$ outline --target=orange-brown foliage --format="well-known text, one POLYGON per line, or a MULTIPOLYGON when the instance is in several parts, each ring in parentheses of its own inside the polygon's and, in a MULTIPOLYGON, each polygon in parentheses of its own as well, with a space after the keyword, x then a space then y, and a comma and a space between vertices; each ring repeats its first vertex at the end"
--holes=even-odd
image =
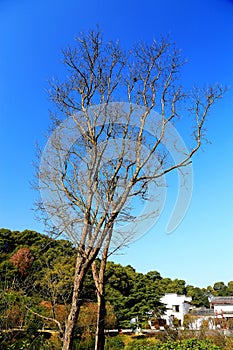
POLYGON ((13 265, 17 267, 20 273, 24 276, 26 276, 27 272, 27 271, 31 266, 34 259, 34 258, 29 248, 20 248, 10 259, 10 260, 13 264, 13 265))

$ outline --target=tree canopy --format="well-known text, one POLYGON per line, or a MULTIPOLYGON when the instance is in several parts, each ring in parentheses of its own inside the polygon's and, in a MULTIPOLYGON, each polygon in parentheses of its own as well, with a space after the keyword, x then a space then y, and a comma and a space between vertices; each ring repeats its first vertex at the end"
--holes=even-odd
MULTIPOLYGON (((23 295, 29 297, 32 301, 43 300, 51 302, 53 304, 61 304, 65 305, 71 302, 71 292, 73 272, 75 265, 75 259, 76 249, 69 241, 60 239, 56 240, 47 236, 34 231, 26 230, 22 232, 0 229, 0 248, 1 252, 0 271, 0 291, 5 295, 23 295), (29 251, 33 259, 29 264, 24 266, 26 273, 21 274, 20 267, 12 262, 12 257, 23 249, 29 251)), ((233 295, 232 290, 233 281, 229 281, 227 286, 222 282, 217 282, 211 287, 201 288, 189 285, 183 280, 177 278, 173 280, 167 277, 162 277, 158 271, 151 271, 145 274, 138 272, 130 265, 124 266, 108 261, 105 274, 106 282, 106 299, 114 308, 119 326, 128 325, 131 318, 138 315, 139 316, 145 317, 146 313, 152 310, 159 313, 161 306, 159 302, 160 297, 166 293, 172 293, 185 294, 192 297, 192 304, 198 307, 208 306, 208 295, 222 296, 233 295)), ((86 277, 81 297, 82 301, 92 302, 96 302, 96 297, 95 286, 90 272, 86 277)))
MULTIPOLYGON (((59 332, 57 325, 53 320, 57 319, 63 323, 67 314, 72 295, 71 295, 73 272, 75 265, 76 248, 69 241, 61 239, 55 239, 31 230, 19 231, 11 231, 7 229, 0 229, 0 296, 1 300, 0 309, 0 330, 7 330, 15 328, 31 329, 34 335, 37 329, 48 328, 59 332), (23 264, 23 274, 19 263, 14 263, 15 256, 19 256, 22 251, 30 255, 30 263, 23 264), (37 313, 45 317, 44 319, 38 316, 37 313)), ((211 287, 201 288, 189 285, 182 279, 164 277, 157 271, 150 271, 144 274, 136 271, 131 265, 125 266, 108 261, 105 272, 106 284, 105 290, 107 310, 106 327, 114 328, 131 327, 130 320, 138 315, 140 322, 147 322, 150 317, 159 316, 163 311, 163 306, 160 302, 160 297, 166 293, 172 293, 185 294, 192 297, 192 304, 197 307, 209 307, 208 296, 211 294, 217 296, 233 295, 232 290, 233 280, 226 285, 222 282, 217 282, 211 287)), ((90 271, 86 276, 80 299, 81 306, 80 323, 76 333, 87 335, 93 328, 96 312, 96 288, 90 271), (88 326, 85 313, 90 313, 92 321, 88 326)), ((97 259, 96 264, 101 263, 97 259)))

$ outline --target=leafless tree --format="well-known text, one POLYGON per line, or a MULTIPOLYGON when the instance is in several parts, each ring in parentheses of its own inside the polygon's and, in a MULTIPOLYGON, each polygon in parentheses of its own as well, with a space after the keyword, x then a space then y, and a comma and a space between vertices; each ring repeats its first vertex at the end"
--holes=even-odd
POLYGON ((77 39, 75 47, 64 50, 64 63, 68 70, 68 76, 61 82, 54 79, 51 83, 50 96, 56 107, 52 117, 54 122, 51 135, 41 156, 41 163, 37 173, 42 200, 37 203, 37 207, 44 215, 46 222, 50 222, 76 245, 77 257, 73 289, 73 298, 63 336, 63 350, 71 350, 74 328, 79 312, 79 298, 84 278, 91 265, 97 288, 99 311, 96 344, 96 349, 103 349, 104 343, 103 333, 104 327, 104 271, 108 254, 130 241, 138 234, 130 224, 151 215, 155 215, 157 208, 139 215, 137 209, 139 205, 155 199, 156 192, 164 175, 176 169, 183 169, 190 165, 191 159, 200 147, 206 118, 210 108, 223 94, 223 89, 218 85, 208 87, 202 90, 195 89, 186 93, 178 81, 183 63, 178 50, 168 40, 163 38, 150 44, 140 43, 127 52, 121 49, 119 42, 105 42, 99 30, 81 34, 77 39), (175 120, 183 120, 184 124, 193 128, 188 148, 172 134, 175 120), (99 272, 94 262, 97 256, 103 256, 99 272), (176 154, 175 158, 171 153, 171 147, 176 154))

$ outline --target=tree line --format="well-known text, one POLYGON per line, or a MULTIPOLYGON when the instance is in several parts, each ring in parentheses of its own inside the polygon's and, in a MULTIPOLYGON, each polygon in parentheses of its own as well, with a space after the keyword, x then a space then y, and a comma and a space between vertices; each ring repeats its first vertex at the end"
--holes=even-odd
MULTIPOLYGON (((5 331, 15 329, 28 329, 28 334, 35 334, 38 330, 47 329, 54 330, 59 335, 59 328, 55 320, 64 325, 72 298, 73 275, 75 267, 76 249, 69 240, 57 239, 29 230, 20 232, 7 229, 0 229, 0 329, 5 331)), ((130 265, 126 266, 109 261, 106 266, 105 277, 106 281, 105 292, 107 314, 105 318, 106 329, 121 328, 131 328, 130 320, 137 316, 144 327, 148 322, 149 318, 158 317, 163 312, 164 307, 160 302, 160 297, 166 293, 185 294, 192 297, 192 304, 197 307, 209 307, 208 296, 211 294, 217 296, 233 295, 233 280, 226 285, 222 282, 217 282, 212 286, 201 288, 189 285, 182 279, 173 279, 166 277, 162 277, 158 271, 151 271, 145 274, 138 272, 130 265)), ((95 330, 96 316, 97 312, 96 305, 97 298, 95 286, 91 272, 86 275, 79 301, 81 308, 81 312, 77 329, 75 330, 76 338, 91 336, 95 330)), ((98 258, 95 263, 100 264, 98 258)))

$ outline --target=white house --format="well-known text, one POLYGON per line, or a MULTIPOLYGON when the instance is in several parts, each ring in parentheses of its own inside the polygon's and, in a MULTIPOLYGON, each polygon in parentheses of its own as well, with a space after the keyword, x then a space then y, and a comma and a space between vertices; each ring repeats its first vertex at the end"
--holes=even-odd
POLYGON ((213 297, 209 298, 210 304, 210 309, 202 308, 194 308, 190 313, 190 322, 189 329, 200 329, 204 321, 208 321, 208 328, 211 329, 221 328, 226 329, 229 327, 228 321, 233 319, 233 296, 221 297, 213 297))
POLYGON ((160 299, 161 303, 165 304, 166 308, 165 314, 161 317, 166 320, 167 325, 172 326, 172 320, 175 318, 179 320, 181 326, 183 325, 184 317, 184 315, 188 313, 189 312, 190 304, 192 300, 192 297, 188 297, 184 295, 179 295, 175 293, 167 293, 160 299))
POLYGON ((210 308, 213 309, 214 309, 214 313, 216 318, 222 318, 226 319, 233 318, 233 296, 229 296, 225 297, 213 297, 210 301, 210 308))

